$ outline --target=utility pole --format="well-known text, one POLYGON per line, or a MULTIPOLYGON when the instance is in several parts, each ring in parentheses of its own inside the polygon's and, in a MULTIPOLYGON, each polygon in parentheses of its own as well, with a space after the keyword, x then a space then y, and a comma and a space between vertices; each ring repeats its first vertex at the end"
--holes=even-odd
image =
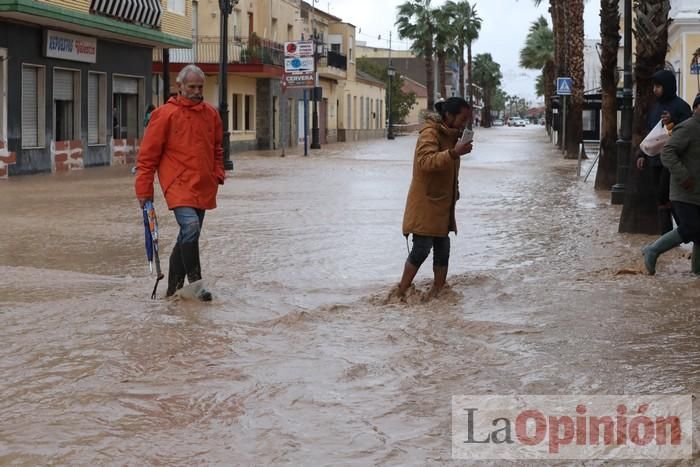
POLYGON ((233 163, 230 157, 230 142, 229 119, 227 81, 228 57, 227 53, 228 39, 228 17, 232 13, 234 5, 240 0, 219 0, 220 14, 220 53, 219 76, 219 112, 222 120, 223 134, 222 145, 225 170, 233 170, 233 163))
POLYGON ((392 63, 392 59, 391 55, 392 51, 392 32, 390 29, 389 36, 389 65, 387 71, 389 77, 388 102, 388 121, 387 140, 394 140, 395 138, 393 132, 393 121, 392 102, 392 98, 393 78, 395 74, 395 70, 392 63))
POLYGON ((623 204, 625 196, 625 186, 630 159, 633 118, 632 61, 632 0, 625 0, 624 9, 624 67, 623 98, 620 139, 617 142, 617 183, 612 187, 611 194, 611 204, 623 204))
POLYGON ((314 72, 315 76, 312 97, 313 112, 312 117, 312 136, 311 149, 321 149, 320 140, 320 134, 318 112, 318 92, 319 84, 318 61, 319 57, 318 50, 319 45, 317 41, 318 39, 318 34, 315 27, 315 2, 319 0, 311 0, 312 8, 312 34, 314 49, 314 72))

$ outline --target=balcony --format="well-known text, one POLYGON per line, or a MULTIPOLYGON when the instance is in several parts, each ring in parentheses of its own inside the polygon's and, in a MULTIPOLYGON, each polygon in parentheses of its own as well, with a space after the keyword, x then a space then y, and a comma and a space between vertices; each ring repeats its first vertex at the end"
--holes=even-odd
MULTIPOLYGON (((253 36, 249 38, 233 38, 228 40, 227 44, 228 64, 258 64, 284 67, 284 46, 278 43, 253 36)), ((187 64, 191 63, 202 64, 219 64, 221 42, 219 36, 198 36, 193 38, 193 47, 185 49, 169 49, 170 64, 187 64)), ((154 49, 153 56, 153 62, 162 63, 162 49, 154 49)))
POLYGON ((338 80, 347 78, 347 60, 346 56, 332 50, 328 50, 325 56, 320 59, 318 63, 318 67, 319 75, 325 78, 334 79, 338 80))

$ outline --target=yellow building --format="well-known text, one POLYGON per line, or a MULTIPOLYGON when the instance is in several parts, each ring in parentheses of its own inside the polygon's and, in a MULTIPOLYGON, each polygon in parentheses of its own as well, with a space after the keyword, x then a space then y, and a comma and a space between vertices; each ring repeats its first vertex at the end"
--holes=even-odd
MULTIPOLYGON (((281 89, 281 81, 284 71, 284 42, 311 39, 315 30, 320 47, 318 70, 320 92, 318 110, 320 144, 375 136, 383 126, 383 86, 369 78, 364 80, 356 78, 354 59, 355 30, 353 26, 300 0, 249 0, 238 2, 230 18, 228 47, 227 84, 232 150, 275 149, 303 144, 306 114, 309 143, 311 139, 313 107, 311 88, 306 91, 307 113, 304 112, 304 91, 300 89, 281 89), (351 120, 346 119, 346 91, 358 103, 351 111, 351 120)), ((187 63, 196 63, 206 74, 205 99, 215 106, 219 106, 218 85, 220 42, 220 15, 218 3, 206 0, 188 2, 192 19, 191 31, 193 43, 191 48, 169 50, 171 92, 177 74, 187 63)), ((154 56, 155 89, 154 100, 162 102, 166 91, 162 89, 163 51, 158 49, 154 56)))
POLYGON ((156 47, 189 47, 191 43, 191 21, 188 0, 0 0, 0 177, 45 171, 62 171, 82 168, 86 166, 129 163, 143 133, 143 119, 146 103, 151 102, 152 50, 156 47))
POLYGON ((678 95, 691 105, 695 97, 700 91, 700 27, 698 11, 700 7, 697 0, 673 0, 670 15, 673 20, 669 28, 669 51, 667 55, 667 68, 675 72, 678 80, 678 95))

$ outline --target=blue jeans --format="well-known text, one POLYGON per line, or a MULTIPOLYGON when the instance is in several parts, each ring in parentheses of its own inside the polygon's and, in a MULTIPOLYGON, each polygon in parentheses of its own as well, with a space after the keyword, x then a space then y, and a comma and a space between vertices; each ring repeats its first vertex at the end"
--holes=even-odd
POLYGON ((698 205, 677 201, 673 201, 672 203, 674 211, 678 217, 679 220, 678 231, 684 243, 700 243, 700 205, 698 205))
POLYGON ((176 219, 176 220, 180 227, 180 232, 177 239, 177 243, 181 244, 186 243, 194 243, 198 241, 203 224, 205 212, 206 211, 189 207, 177 207, 173 209, 176 219))

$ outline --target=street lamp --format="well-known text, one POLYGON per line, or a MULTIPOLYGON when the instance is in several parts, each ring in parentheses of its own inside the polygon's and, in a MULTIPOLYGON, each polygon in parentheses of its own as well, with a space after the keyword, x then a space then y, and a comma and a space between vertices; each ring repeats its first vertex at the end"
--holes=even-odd
POLYGON ((388 124, 387 139, 391 140, 395 139, 393 132, 392 103, 392 96, 393 78, 395 75, 395 68, 390 64, 387 71, 389 77, 388 102, 388 124))
POLYGON ((227 81, 228 55, 227 56, 228 38, 228 17, 232 13, 234 5, 237 5, 239 0, 219 0, 220 14, 220 52, 219 85, 219 111, 223 127, 223 134, 222 145, 224 161, 224 170, 233 170, 233 163, 230 157, 230 140, 229 121, 227 81))
POLYGON ((612 187, 611 196, 611 204, 623 204, 625 196, 625 185, 628 173, 631 156, 631 143, 633 119, 632 62, 632 0, 625 0, 624 7, 624 67, 623 98, 620 139, 617 142, 617 183, 612 187))
POLYGON ((319 98, 318 93, 320 84, 319 79, 318 67, 319 55, 319 47, 323 46, 317 42, 319 37, 315 25, 315 3, 317 3, 321 0, 311 0, 312 14, 312 20, 311 24, 314 50, 314 86, 312 94, 313 103, 312 120, 312 141, 310 147, 312 149, 320 149, 320 134, 318 112, 318 102, 319 98))

